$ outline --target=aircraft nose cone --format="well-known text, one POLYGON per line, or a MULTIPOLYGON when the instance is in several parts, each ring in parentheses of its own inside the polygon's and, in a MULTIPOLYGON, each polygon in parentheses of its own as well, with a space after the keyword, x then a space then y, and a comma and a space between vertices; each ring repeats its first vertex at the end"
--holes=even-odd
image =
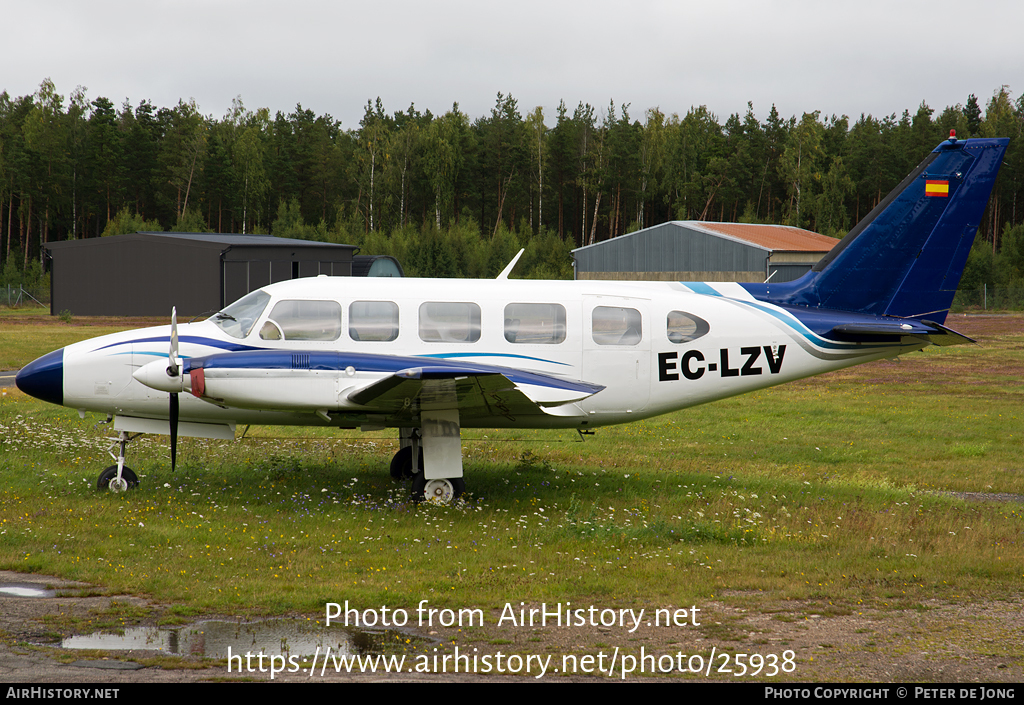
POLYGON ((41 357, 24 367, 16 376, 16 386, 23 392, 38 399, 59 405, 63 405, 63 349, 49 353, 41 357))

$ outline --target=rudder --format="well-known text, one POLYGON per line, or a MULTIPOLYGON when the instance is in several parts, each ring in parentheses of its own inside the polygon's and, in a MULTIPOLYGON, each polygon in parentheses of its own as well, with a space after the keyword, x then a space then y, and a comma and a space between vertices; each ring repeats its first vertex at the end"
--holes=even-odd
POLYGON ((746 285, 756 297, 780 304, 830 309, 904 318, 928 318, 942 323, 956 291, 970 250, 1006 150, 1008 139, 975 139, 959 142, 952 138, 942 143, 803 278, 782 285, 746 285))

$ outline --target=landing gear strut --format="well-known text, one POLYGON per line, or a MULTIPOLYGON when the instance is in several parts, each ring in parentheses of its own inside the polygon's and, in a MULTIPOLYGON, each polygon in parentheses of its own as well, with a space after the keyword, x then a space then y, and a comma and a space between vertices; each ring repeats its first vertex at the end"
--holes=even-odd
POLYGON ((400 441, 407 444, 395 454, 390 467, 390 475, 397 480, 412 477, 411 499, 418 503, 426 500, 448 504, 459 498, 465 490, 461 454, 461 435, 457 409, 423 409, 420 418, 422 426, 418 428, 401 428, 400 441))
POLYGON ((127 444, 136 438, 139 434, 131 436, 125 431, 120 431, 118 438, 112 440, 111 448, 108 452, 118 463, 108 467, 100 475, 97 482, 97 490, 109 490, 113 492, 121 492, 138 486, 139 482, 138 478, 134 471, 125 465, 125 453, 127 444), (116 456, 113 451, 114 447, 119 450, 116 456))
POLYGON ((423 450, 420 440, 420 429, 406 429, 402 428, 400 434, 400 441, 409 441, 410 445, 402 447, 394 456, 390 465, 390 473, 392 478, 397 481, 410 478, 414 476, 423 469, 423 450), (413 452, 415 451, 418 463, 413 463, 413 452))

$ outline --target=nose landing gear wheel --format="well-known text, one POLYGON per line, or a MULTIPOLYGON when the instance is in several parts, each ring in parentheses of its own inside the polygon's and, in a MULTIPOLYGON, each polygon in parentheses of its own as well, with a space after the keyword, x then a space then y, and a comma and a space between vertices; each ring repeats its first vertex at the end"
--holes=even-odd
POLYGON ((464 493, 465 483, 463 478, 436 478, 427 480, 422 472, 414 476, 412 488, 412 497, 415 502, 428 501, 441 504, 450 504, 460 497, 464 493))
POLYGON ((97 490, 109 490, 115 492, 119 492, 134 488, 138 486, 138 477, 131 469, 125 466, 122 471, 120 484, 116 481, 117 475, 117 465, 112 465, 105 469, 100 475, 97 482, 97 490))

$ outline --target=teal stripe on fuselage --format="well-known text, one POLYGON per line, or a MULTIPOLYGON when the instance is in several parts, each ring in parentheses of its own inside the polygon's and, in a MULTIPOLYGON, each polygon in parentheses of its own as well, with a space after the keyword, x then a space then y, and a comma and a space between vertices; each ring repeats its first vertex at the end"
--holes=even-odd
POLYGON ((683 285, 690 289, 695 293, 711 296, 722 297, 724 296, 708 284, 701 282, 679 282, 683 285))

